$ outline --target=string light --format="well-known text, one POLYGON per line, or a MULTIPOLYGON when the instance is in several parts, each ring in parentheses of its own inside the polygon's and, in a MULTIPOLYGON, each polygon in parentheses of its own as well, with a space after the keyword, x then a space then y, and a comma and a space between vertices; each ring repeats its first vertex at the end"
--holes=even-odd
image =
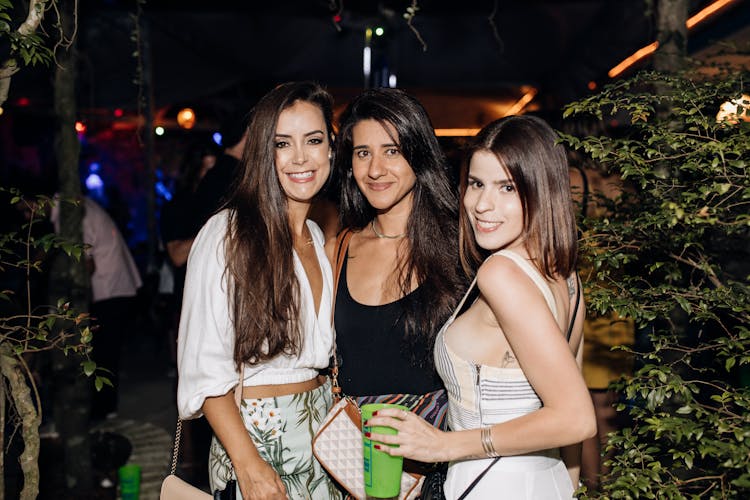
POLYGON ((183 128, 188 130, 193 128, 196 122, 196 116, 194 111, 190 108, 183 108, 178 112, 177 117, 177 122, 179 126, 183 128))
POLYGON ((526 106, 531 102, 538 92, 537 88, 533 88, 528 89, 524 95, 510 108, 506 111, 505 116, 521 114, 526 106))
POLYGON ((435 130, 435 135, 439 137, 460 137, 475 136, 479 132, 480 128, 440 128, 435 130))
MULTIPOLYGON (((632 65, 654 53, 658 47, 658 43, 656 41, 640 49, 614 67, 607 73, 610 78, 617 77, 632 65)), ((712 3, 691 17, 686 22, 686 26, 689 31, 704 21, 711 16, 717 13, 736 1, 737 0, 717 0, 712 3)))

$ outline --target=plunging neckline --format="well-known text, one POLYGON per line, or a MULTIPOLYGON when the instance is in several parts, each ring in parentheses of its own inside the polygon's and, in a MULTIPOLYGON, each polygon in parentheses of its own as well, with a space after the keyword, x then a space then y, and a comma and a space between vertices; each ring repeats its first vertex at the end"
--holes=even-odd
POLYGON ((297 278, 301 281, 304 280, 304 287, 309 298, 312 304, 317 322, 320 322, 324 304, 325 278, 323 267, 321 261, 321 253, 323 253, 323 258, 327 258, 322 247, 320 249, 310 225, 311 221, 309 220, 304 221, 308 226, 310 232, 318 266, 318 269, 321 274, 321 288, 320 301, 316 311, 315 302, 315 298, 311 283, 300 257, 295 249, 293 247, 293 254, 296 264, 299 264, 302 271, 303 278, 297 278))

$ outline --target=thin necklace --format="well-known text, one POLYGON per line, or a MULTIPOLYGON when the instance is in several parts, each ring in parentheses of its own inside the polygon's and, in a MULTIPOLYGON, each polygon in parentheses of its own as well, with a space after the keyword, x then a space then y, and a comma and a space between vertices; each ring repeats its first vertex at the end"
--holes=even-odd
POLYGON ((403 233, 395 235, 388 235, 381 233, 376 229, 375 224, 375 220, 373 219, 370 224, 373 231, 376 236, 381 239, 398 239, 404 237, 407 233, 403 233))
MULTIPOLYGON (((304 238, 303 247, 311 246, 314 244, 311 234, 309 237, 304 237, 303 235, 300 239, 304 238)), ((295 243, 299 244, 298 241, 295 241, 295 243)), ((309 231, 308 229, 308 233, 309 235, 309 231)))
POLYGON ((300 251, 301 251, 309 247, 314 245, 313 241, 311 238, 301 243, 297 242, 294 243, 294 248, 300 251))

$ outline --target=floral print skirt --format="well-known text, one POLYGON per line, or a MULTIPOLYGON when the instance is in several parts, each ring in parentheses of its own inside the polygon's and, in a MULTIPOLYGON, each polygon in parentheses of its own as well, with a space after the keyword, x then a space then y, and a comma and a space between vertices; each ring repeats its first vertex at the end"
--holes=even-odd
MULTIPOLYGON (((289 499, 339 499, 343 496, 312 454, 312 440, 315 434, 332 403, 330 381, 317 388, 307 392, 285 396, 259 399, 243 399, 240 410, 245 426, 261 457, 275 469, 285 486, 289 499)), ((211 491, 223 490, 227 481, 234 478, 233 468, 227 453, 215 435, 211 443, 209 459, 209 479, 211 491)))

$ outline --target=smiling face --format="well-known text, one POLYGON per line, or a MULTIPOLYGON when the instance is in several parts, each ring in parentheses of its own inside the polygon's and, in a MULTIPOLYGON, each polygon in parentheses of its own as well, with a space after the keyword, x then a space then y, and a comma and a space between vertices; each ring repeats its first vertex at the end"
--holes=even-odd
POLYGON ((512 249, 523 246, 524 224, 524 216, 522 203, 512 179, 495 155, 488 151, 480 150, 473 154, 470 160, 467 185, 463 203, 478 246, 486 250, 512 249))
POLYGON ((380 213, 399 211, 410 212, 412 205, 412 194, 416 181, 416 175, 407 161, 403 156, 399 144, 397 143, 398 135, 393 127, 386 123, 388 130, 378 121, 369 119, 358 122, 352 129, 352 169, 354 178, 360 190, 372 207, 380 213))
POLYGON ((330 174, 330 156, 331 150, 328 132, 322 111, 318 106, 304 101, 296 101, 293 105, 283 110, 279 116, 274 137, 275 165, 281 186, 289 201, 309 203, 324 185, 330 174))

